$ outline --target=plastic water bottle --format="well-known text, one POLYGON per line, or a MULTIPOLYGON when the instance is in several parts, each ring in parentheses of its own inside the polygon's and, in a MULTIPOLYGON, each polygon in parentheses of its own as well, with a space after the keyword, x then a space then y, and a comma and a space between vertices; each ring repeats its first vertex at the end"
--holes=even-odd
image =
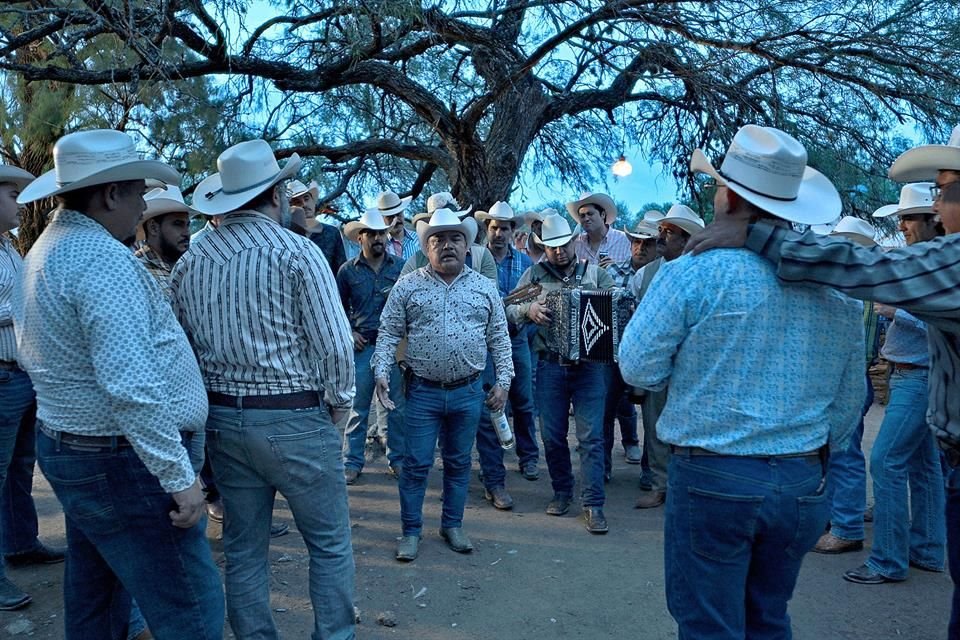
POLYGON ((503 449, 510 449, 514 447, 515 441, 511 427, 502 409, 497 411, 490 410, 491 422, 497 435, 500 444, 503 449))

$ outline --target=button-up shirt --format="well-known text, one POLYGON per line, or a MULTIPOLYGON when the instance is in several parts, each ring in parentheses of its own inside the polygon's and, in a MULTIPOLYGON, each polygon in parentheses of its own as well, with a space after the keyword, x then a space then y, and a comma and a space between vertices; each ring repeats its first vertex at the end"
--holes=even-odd
POLYGON ((0 361, 15 362, 17 358, 16 339, 14 330, 11 303, 12 295, 19 278, 22 267, 22 259, 9 237, 5 234, 0 234, 0 361))
POLYGON ((497 382, 502 389, 509 389, 513 374, 512 351, 503 305, 496 287, 491 280, 466 267, 449 286, 427 265, 401 278, 394 287, 383 310, 377 345, 372 366, 377 378, 388 378, 398 344, 406 333, 408 340, 405 360, 417 376, 437 382, 452 382, 466 378, 485 369, 488 350, 492 357, 497 382))
POLYGON ((136 250, 134 255, 138 258, 147 270, 156 280, 161 289, 169 299, 171 296, 170 285, 169 281, 172 267, 159 257, 159 256, 149 245, 145 244, 136 250))
POLYGON ((633 277, 638 270, 633 268, 632 257, 627 260, 609 265, 606 269, 608 273, 614 281, 615 285, 619 287, 629 289, 633 277))
POLYGON ((631 242, 629 237, 623 232, 608 226, 607 232, 596 251, 591 250, 588 234, 584 232, 579 235, 579 240, 577 244, 577 257, 581 260, 586 260, 591 264, 600 264, 600 254, 604 254, 615 263, 622 262, 631 256, 631 242))
POLYGON ((380 316, 389 293, 399 278, 403 263, 400 258, 386 254, 379 270, 374 271, 362 254, 342 265, 336 278, 341 300, 352 329, 369 341, 376 341, 380 320, 380 316))
POLYGON ((501 297, 504 297, 516 288, 524 272, 533 264, 529 257, 511 246, 502 261, 497 262, 498 282, 498 287, 501 297))
POLYGON ((399 257, 404 261, 410 259, 420 248, 419 236, 414 232, 404 226, 403 233, 403 237, 399 240, 388 234, 387 243, 387 252, 395 256, 399 257))
POLYGON ((332 273, 335 275, 346 260, 346 255, 343 240, 338 229, 333 226, 319 222, 309 230, 308 235, 309 239, 319 248, 326 259, 332 273))
POLYGON ((882 357, 894 363, 920 366, 925 367, 929 365, 929 350, 926 324, 903 309, 897 309, 892 322, 887 331, 885 341, 881 351, 882 357))
POLYGON ((334 278, 321 252, 310 240, 288 231, 267 216, 252 210, 227 214, 217 229, 207 234, 202 243, 195 244, 175 265, 171 279, 174 307, 196 351, 206 387, 210 391, 234 395, 271 395, 324 389, 326 402, 337 408, 350 406, 354 391, 353 337, 339 298, 334 278))
POLYGON ((949 446, 960 447, 960 395, 956 388, 956 372, 960 371, 960 240, 959 233, 908 246, 890 249, 865 247, 838 239, 821 240, 813 233, 800 234, 761 223, 752 226, 748 234, 746 246, 773 262, 780 280, 828 285, 859 299, 868 299, 905 309, 927 324, 930 359, 928 422, 941 441, 949 446))
POLYGON ((32 379, 37 397, 37 418, 50 430, 93 436, 124 435, 145 465, 168 493, 184 490, 193 484, 195 476, 179 432, 202 430, 207 416, 207 399, 193 352, 157 283, 125 246, 113 238, 102 225, 77 211, 58 210, 25 259, 22 284, 15 292, 13 305, 20 363, 32 379))
POLYGON ((657 437, 674 445, 703 448, 720 454, 754 456, 810 452, 829 442, 833 448, 844 448, 858 420, 865 393, 862 306, 827 288, 781 286, 770 264, 746 250, 728 250, 683 257, 663 264, 625 331, 620 347, 620 369, 627 384, 659 391, 669 382, 668 400, 657 423, 657 437))

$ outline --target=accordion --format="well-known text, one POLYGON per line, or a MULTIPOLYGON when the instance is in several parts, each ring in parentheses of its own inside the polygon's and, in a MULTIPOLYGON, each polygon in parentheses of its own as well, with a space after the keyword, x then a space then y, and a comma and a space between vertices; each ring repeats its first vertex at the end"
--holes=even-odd
POLYGON ((545 304, 553 319, 546 333, 546 348, 573 362, 579 361, 612 364, 617 363, 620 340, 634 310, 634 297, 628 292, 619 288, 604 290, 586 290, 578 288, 565 288, 549 292, 546 296, 545 304))

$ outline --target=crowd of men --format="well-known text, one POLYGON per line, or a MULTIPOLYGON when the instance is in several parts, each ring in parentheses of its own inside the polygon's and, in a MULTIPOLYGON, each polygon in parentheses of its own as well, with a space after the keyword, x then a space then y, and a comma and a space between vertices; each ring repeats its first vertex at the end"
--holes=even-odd
MULTIPOLYGON (((278 638, 269 603, 268 547, 286 528, 271 521, 277 491, 285 496, 308 551, 315 640, 354 638, 354 570, 347 487, 361 481, 371 440, 386 445, 387 472, 397 479, 401 530, 395 558, 410 563, 419 555, 428 475, 440 455, 443 493, 439 534, 455 553, 473 551, 463 516, 476 447, 485 497, 495 509, 511 510, 503 448, 515 445, 521 478, 540 479, 540 443, 551 485, 544 512, 561 518, 576 505, 590 534, 607 533, 605 484, 611 480, 617 423, 625 462, 641 466, 637 509, 665 508, 666 601, 684 639, 791 637, 787 608, 806 552, 841 553, 862 549, 866 509, 863 417, 873 400, 867 370, 880 354, 890 365, 890 402, 871 455, 875 532, 870 558, 842 576, 861 585, 903 581, 911 569, 960 572, 960 396, 955 389, 960 357, 960 129, 948 144, 910 149, 891 166, 890 177, 905 183, 899 203, 877 210, 875 217, 897 216, 907 247, 877 248, 874 226, 845 217, 823 238, 816 231, 841 216, 841 199, 828 178, 808 165, 803 145, 778 129, 747 125, 737 132, 718 168, 698 149, 689 166, 712 192, 714 221, 709 227, 690 206, 647 212, 632 230, 616 229, 617 207, 608 194, 588 193, 566 204, 569 219, 552 209, 520 215, 505 201, 475 212, 444 192, 429 196, 424 213, 405 219, 413 198, 385 190, 358 219, 338 227, 317 221, 318 187, 297 180, 301 160, 295 153, 282 166, 265 140, 251 140, 226 149, 186 204, 176 171, 162 162, 141 159, 130 136, 112 130, 81 131, 62 137, 53 148, 54 169, 37 178, 15 167, 0 166, 0 544, 9 565, 63 562, 67 638, 222 638, 226 616, 236 638, 278 638), (602 291, 633 302, 618 353, 588 359, 557 347, 558 296, 602 291), (64 509, 67 550, 41 544, 30 489, 36 460, 64 509), (44 232, 22 258, 9 238, 22 204, 56 199, 44 232), (222 581, 205 537, 205 516, 222 521, 226 576, 222 581), (576 430, 577 474, 569 445, 571 417, 576 430), (191 239, 190 219, 208 220, 191 239), (887 336, 878 355, 880 325, 887 336)), ((31 598, 3 575, 0 563, 0 611, 26 607, 31 598)), ((585 318, 564 329, 579 340, 613 318, 585 318)), ((960 603, 955 589, 949 637, 960 637, 960 603)))

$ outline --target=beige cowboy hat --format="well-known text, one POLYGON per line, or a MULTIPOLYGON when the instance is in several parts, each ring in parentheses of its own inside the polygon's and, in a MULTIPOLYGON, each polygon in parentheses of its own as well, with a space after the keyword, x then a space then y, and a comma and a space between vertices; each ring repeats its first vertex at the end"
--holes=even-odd
POLYGON ((601 193, 582 193, 579 200, 566 203, 565 207, 572 218, 578 223, 580 223, 579 210, 583 205, 592 204, 603 210, 606 224, 611 224, 616 220, 618 213, 617 208, 613 200, 609 195, 601 193))
POLYGON ((901 154, 890 167, 888 174, 890 178, 899 182, 913 182, 933 180, 939 170, 947 170, 960 171, 960 124, 954 128, 946 145, 921 145, 908 150, 901 154))
POLYGON ((62 137, 56 142, 53 149, 54 169, 45 173, 24 188, 18 198, 18 203, 23 204, 97 185, 125 181, 154 179, 166 184, 178 184, 181 176, 171 166, 156 160, 142 160, 137 152, 133 139, 120 131, 101 129, 75 132, 62 137))
POLYGON ((720 169, 714 168, 701 149, 696 149, 691 157, 690 171, 707 174, 751 204, 782 219, 807 225, 824 223, 834 220, 840 215, 842 208, 840 197, 833 185, 824 175, 807 165, 807 152, 797 139, 775 128, 746 124, 735 135, 727 151, 720 169))
POLYGON ((497 201, 490 207, 489 211, 477 211, 475 215, 476 219, 482 222, 490 220, 495 220, 513 222, 517 222, 517 217, 511 206, 507 202, 497 201))
POLYGON ((427 241, 431 236, 443 231, 460 231, 464 236, 468 245, 472 244, 476 238, 477 226, 476 221, 471 218, 461 220, 456 212, 445 208, 441 208, 434 211, 429 221, 421 220, 417 222, 416 227, 421 246, 425 249, 427 241))
POLYGON ((287 191, 289 199, 297 198, 304 195, 309 192, 316 201, 319 197, 319 186, 315 181, 311 180, 309 186, 298 180, 294 179, 287 184, 287 191))
POLYGON ((624 230, 627 236, 633 239, 641 240, 645 240, 657 238, 660 233, 656 224, 652 224, 645 220, 641 220, 635 225, 633 230, 624 230))
POLYGON ((202 213, 209 215, 224 214, 238 209, 280 182, 293 177, 299 170, 301 162, 299 154, 293 153, 281 168, 270 146, 265 140, 258 139, 239 143, 223 151, 217 159, 218 172, 203 180, 196 188, 193 199, 193 207, 202 213))
POLYGON ((165 187, 153 189, 143 196, 146 204, 146 208, 141 218, 141 224, 158 216, 170 213, 185 213, 191 216, 200 215, 199 211, 187 205, 179 188, 171 184, 165 187))
POLYGON ((19 190, 23 190, 27 185, 35 179, 34 175, 18 167, 2 164, 0 164, 0 184, 10 183, 15 185, 19 190))
POLYGON ((882 218, 894 215, 923 214, 933 214, 933 202, 931 192, 931 188, 935 186, 933 182, 920 182, 904 185, 901 189, 899 203, 891 204, 880 207, 871 215, 876 218, 882 218))
POLYGON ((559 215, 559 212, 553 208, 546 208, 540 211, 529 211, 524 214, 524 220, 527 225, 532 225, 533 222, 542 222, 550 215, 559 215))
POLYGON ((644 212, 641 220, 647 223, 655 225, 659 223, 660 219, 661 221, 665 215, 662 211, 655 209, 651 209, 644 212))
POLYGON ((375 206, 382 216, 395 216, 408 208, 413 198, 409 196, 402 198, 395 193, 388 190, 378 194, 375 206))
POLYGON ((562 216, 558 214, 552 214, 545 217, 542 227, 540 236, 534 235, 535 241, 539 244, 549 247, 557 247, 565 245, 571 241, 576 235, 571 229, 567 220, 562 216))
POLYGON ((844 237, 857 243, 866 246, 872 246, 876 245, 875 238, 877 231, 875 227, 864 220, 851 216, 845 216, 840 219, 828 235, 844 237))
POLYGON ((705 225, 704 221, 690 208, 681 204, 674 204, 668 211, 659 221, 658 224, 671 224, 682 229, 687 233, 691 235, 703 229, 705 225))
POLYGON ((368 208, 361 217, 357 220, 346 223, 343 228, 343 232, 346 237, 353 242, 357 242, 361 232, 365 230, 387 231, 390 227, 385 221, 378 208, 368 208))
POLYGON ((469 206, 465 209, 460 210, 457 202, 449 192, 440 192, 430 196, 427 201, 427 211, 416 214, 410 222, 415 226, 422 221, 428 221, 434 212, 439 209, 444 208, 454 211, 460 219, 464 219, 472 210, 472 206, 469 206))

